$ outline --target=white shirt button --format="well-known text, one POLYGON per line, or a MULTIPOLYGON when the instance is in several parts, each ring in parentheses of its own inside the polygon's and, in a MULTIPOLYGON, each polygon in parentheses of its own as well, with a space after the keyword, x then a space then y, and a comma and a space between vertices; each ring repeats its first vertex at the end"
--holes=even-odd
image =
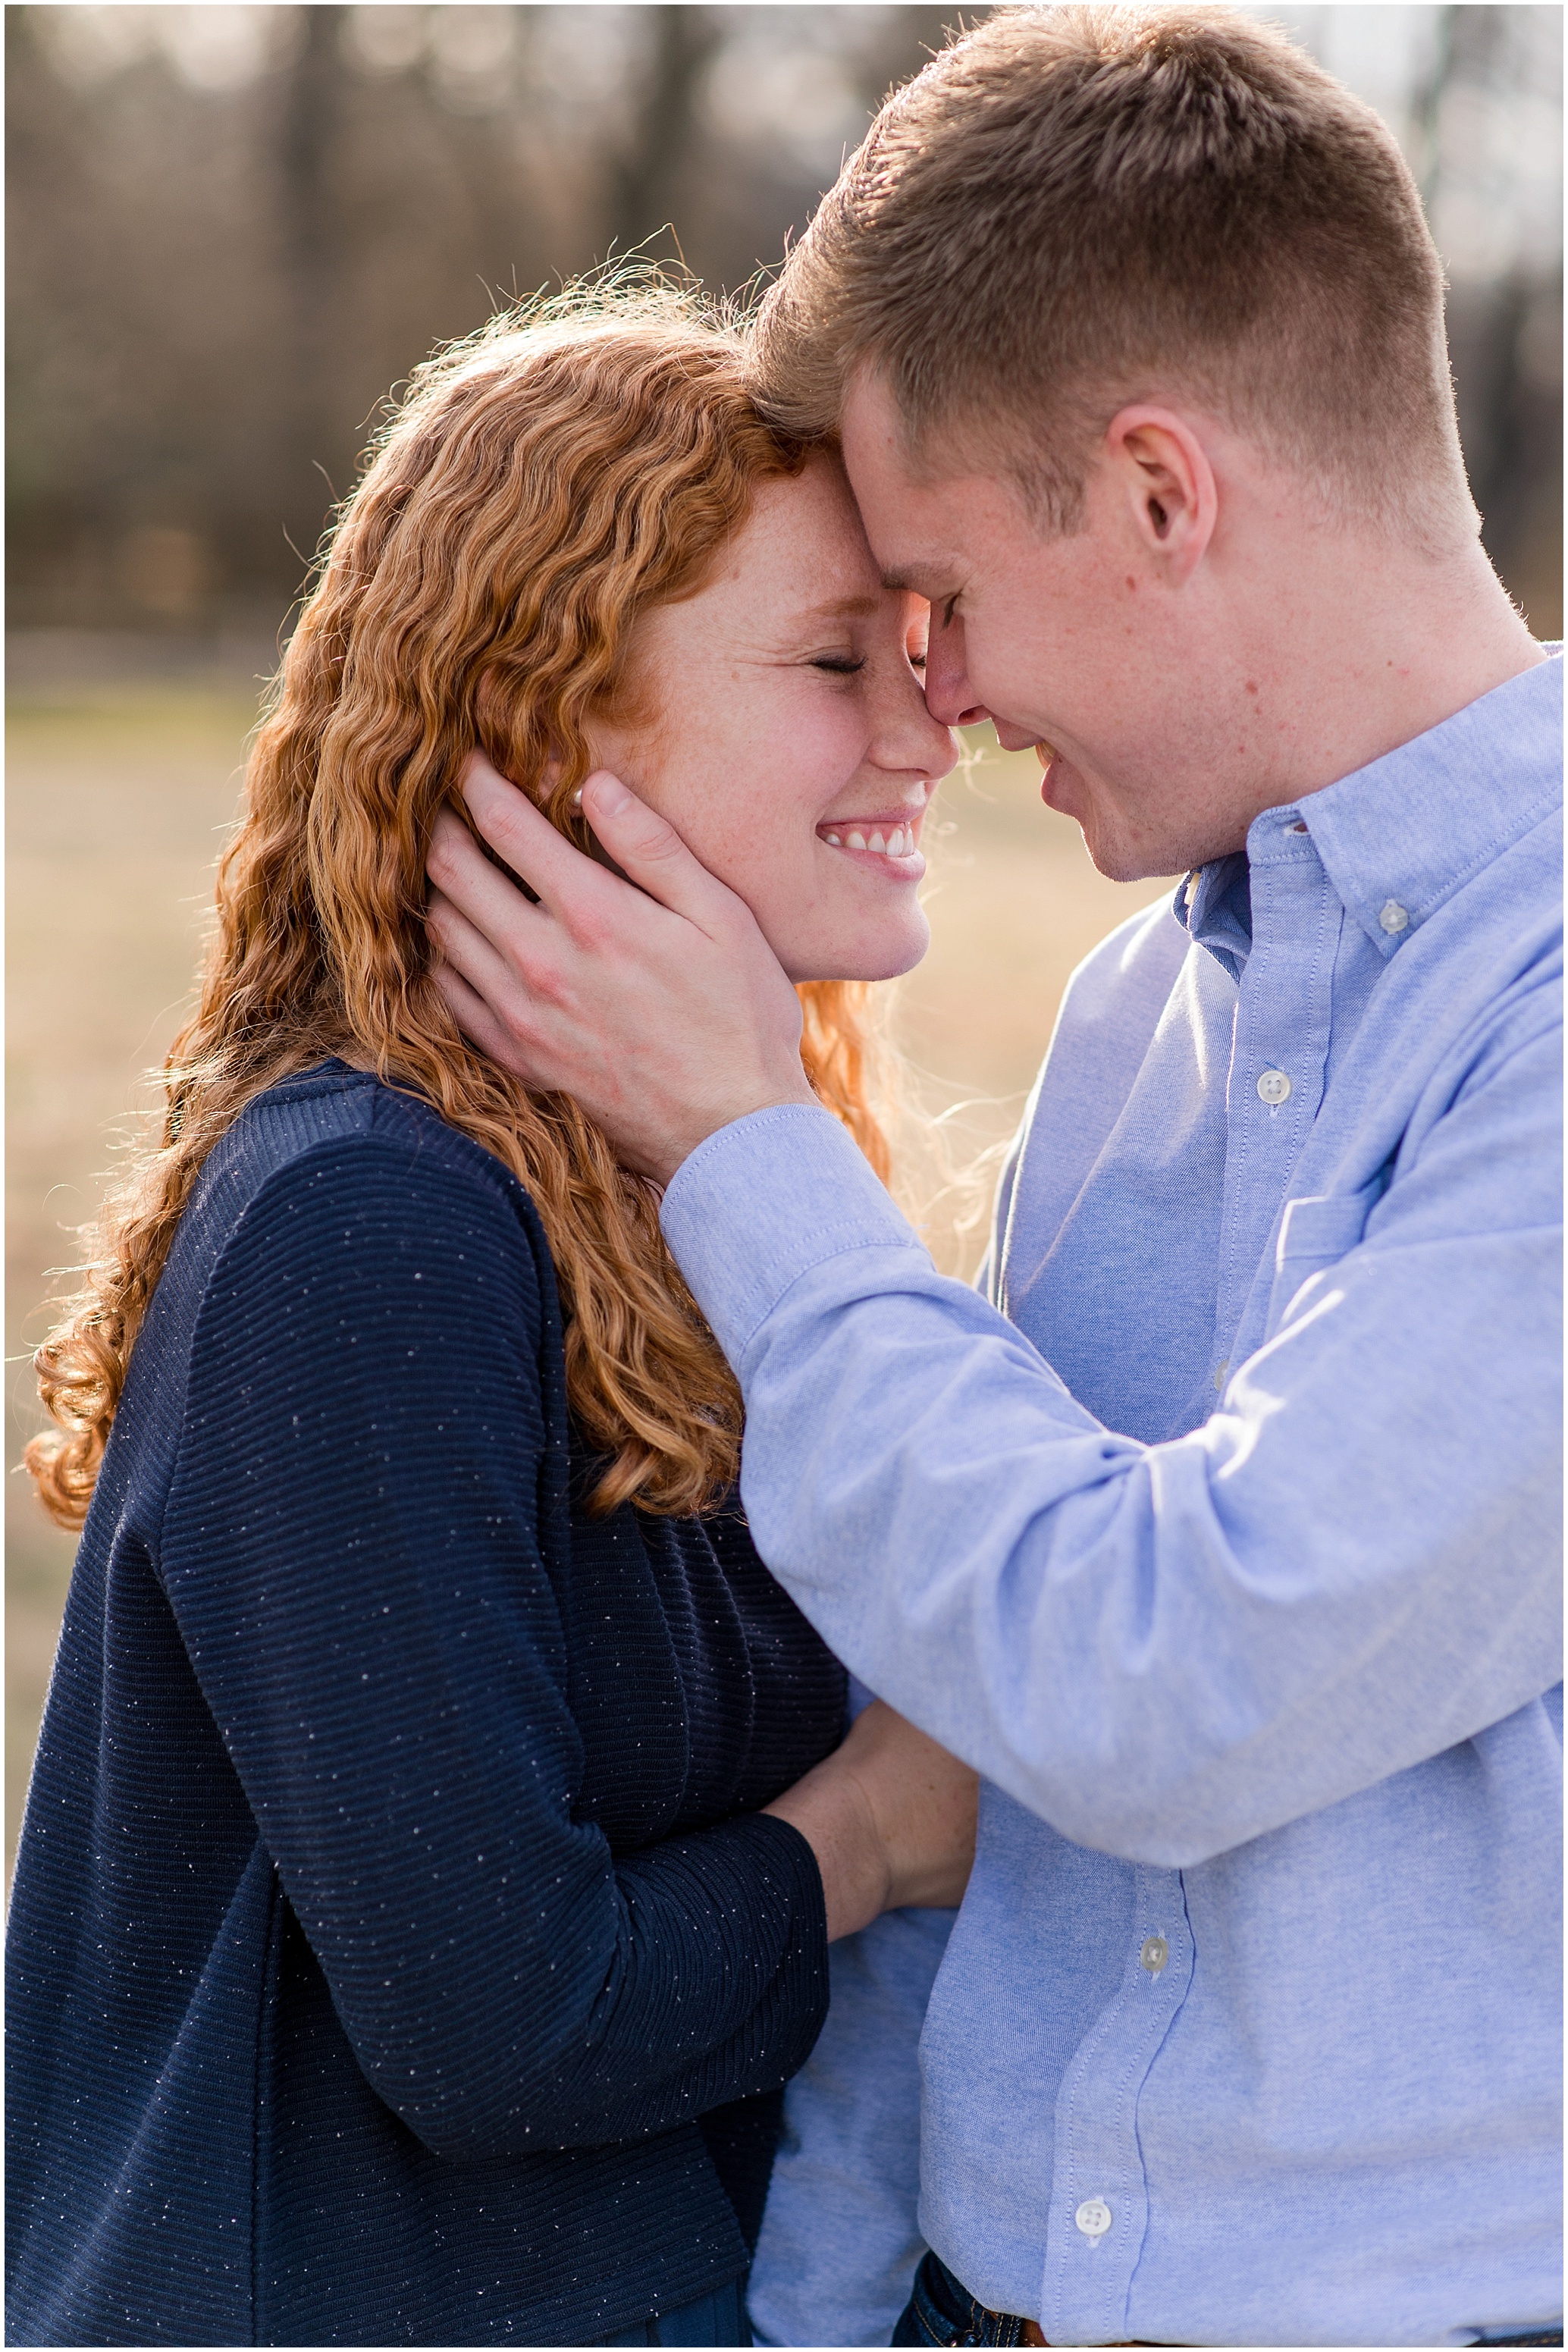
POLYGON ((1378 919, 1381 927, 1387 934, 1397 935, 1408 927, 1410 919, 1407 909, 1397 900, 1390 898, 1381 908, 1378 919))
POLYGON ((1110 2229, 1112 2221, 1111 2211, 1107 2203, 1100 2198, 1091 2198, 1079 2204, 1074 2217, 1077 2228, 1092 2242, 1096 2242, 1110 2229))
POLYGON ((1272 1108, 1283 1104, 1292 1093, 1292 1083, 1288 1074, 1277 1068, 1270 1068, 1263 1071, 1257 1079, 1256 1089, 1260 1100, 1272 1108))
POLYGON ((1226 1360, 1215 1368, 1213 1377, 1214 1388, 1217 1393, 1223 1393, 1229 1370, 1229 1360, 1226 1360))
POLYGON ((1167 1941, 1162 1935, 1154 1934, 1144 1940, 1140 1956, 1142 1968, 1155 1976, 1164 1969, 1169 1957, 1167 1941))

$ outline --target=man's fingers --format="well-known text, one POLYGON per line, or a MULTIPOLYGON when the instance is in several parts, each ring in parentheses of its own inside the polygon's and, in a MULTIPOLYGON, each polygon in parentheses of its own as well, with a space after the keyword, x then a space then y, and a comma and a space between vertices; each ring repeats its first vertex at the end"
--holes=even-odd
POLYGON ((588 778, 582 790, 582 806, 598 839, 619 868, 646 893, 710 936, 718 936, 742 918, 749 929, 752 918, 743 902, 700 864, 673 827, 610 772, 599 770, 588 778))
POLYGON ((584 786, 584 811, 619 873, 582 854, 482 757, 470 758, 463 780, 474 825, 538 898, 515 887, 501 866, 491 864, 456 811, 442 811, 431 833, 428 917, 432 939, 447 960, 437 971, 444 999, 473 1043, 536 1091, 571 1094, 603 1124, 628 1166, 662 1182, 714 1127, 773 1102, 813 1100, 799 1058, 800 1003, 745 904, 700 866, 668 825, 603 771, 584 786), (635 1072, 639 1099, 631 1104, 626 1089, 635 1072))
MULTIPOLYGON (((478 830, 510 867, 563 919, 571 919, 598 906, 606 891, 614 893, 617 882, 566 839, 518 787, 500 775, 481 751, 475 751, 467 761, 462 779, 465 800, 478 830)), ((465 879, 459 900, 477 921, 483 919, 479 908, 468 905, 468 886, 465 879)), ((459 897, 446 876, 437 876, 450 896, 459 897)), ((476 863, 494 875, 494 870, 475 852, 476 863)), ((458 869, 466 876, 473 870, 464 866, 458 869)))
POLYGON ((487 933, 438 887, 433 887, 428 895, 426 912, 427 924, 439 945, 445 961, 461 972, 471 984, 491 996, 510 997, 519 992, 515 975, 487 933))
POLYGON ((462 1034, 480 1052, 529 1084, 533 1077, 525 1059, 519 1052, 516 1041, 491 1012, 485 999, 475 991, 450 962, 443 961, 435 971, 436 983, 462 1034))
MULTIPOLYGON (((623 935, 637 903, 624 899, 625 884, 581 853, 478 751, 464 767, 463 793, 476 826, 491 846, 575 935, 585 940, 623 935)), ((753 928, 745 904, 701 866, 672 826, 606 771, 589 777, 581 795, 584 814, 615 864, 646 896, 714 938, 753 928)), ((496 872, 468 845, 462 849, 437 826, 444 866, 431 869, 446 893, 495 940, 510 936, 505 899, 496 897, 496 872)))
POLYGON ((534 1055, 544 992, 528 986, 479 930, 437 889, 431 890, 426 920, 441 952, 434 975, 445 1000, 469 1041, 530 1085, 539 1083, 534 1055))
POLYGON ((541 945, 550 919, 484 854, 455 813, 444 808, 435 819, 426 861, 427 875, 437 891, 490 940, 523 963, 531 948, 541 945))

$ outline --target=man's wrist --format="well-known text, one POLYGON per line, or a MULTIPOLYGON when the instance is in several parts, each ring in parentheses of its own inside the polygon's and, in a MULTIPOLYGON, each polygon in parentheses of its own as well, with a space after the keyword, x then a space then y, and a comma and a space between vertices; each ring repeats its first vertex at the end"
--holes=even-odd
POLYGON ((753 1115, 773 1109, 817 1107, 817 1098, 802 1071, 798 1082, 763 1083, 752 1091, 731 1097, 713 1114, 701 1114, 664 1140, 647 1171, 666 1189, 689 1159, 715 1135, 753 1115))
POLYGON ((872 1248, 921 1251, 921 1245, 845 1127, 816 1098, 775 1104, 715 1130, 674 1171, 659 1212, 666 1239, 717 1339, 737 1371, 753 1333, 803 1272, 842 1251, 872 1248))

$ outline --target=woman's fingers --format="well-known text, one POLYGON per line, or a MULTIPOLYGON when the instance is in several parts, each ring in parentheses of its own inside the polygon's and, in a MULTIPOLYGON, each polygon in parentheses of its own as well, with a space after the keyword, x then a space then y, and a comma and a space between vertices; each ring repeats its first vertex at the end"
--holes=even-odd
POLYGON ((763 1810, 786 1822, 806 1840, 816 1858, 822 1882, 829 1942, 859 1931, 886 1908, 892 1884, 889 1864, 873 1812, 855 1773, 845 1769, 837 1750, 763 1810))
POLYGON ((879 1700, 860 1714, 840 1748, 763 1810, 789 1821, 811 1843, 822 1873, 830 1940, 860 1928, 885 1907, 956 1906, 963 1898, 973 1859, 978 1790, 976 1774, 879 1700))
POLYGON ((861 1713, 839 1752, 860 1780, 889 1859, 892 1904, 947 1906, 961 1901, 973 1861, 979 1782, 973 1770, 879 1700, 861 1713))

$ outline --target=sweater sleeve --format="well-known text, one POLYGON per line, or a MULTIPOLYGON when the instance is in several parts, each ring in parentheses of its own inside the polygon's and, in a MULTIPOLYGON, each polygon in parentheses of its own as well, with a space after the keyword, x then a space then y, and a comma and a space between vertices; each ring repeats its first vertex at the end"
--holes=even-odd
POLYGON ((567 1697, 567 1650, 546 1561, 565 1538, 558 1449, 542 1370, 548 1269, 505 1185, 374 1132, 321 1144, 270 1177, 240 1219, 214 1271, 194 1331, 184 1430, 163 1522, 160 1570, 202 1687, 363 2070, 380 2095, 436 2153, 464 2158, 580 2146, 656 2132, 786 2079, 805 2058, 826 2011, 826 1929, 820 1877, 806 1843, 775 1817, 748 1816, 647 1848, 617 1868, 602 1832, 573 1817, 584 1758, 567 1697))

